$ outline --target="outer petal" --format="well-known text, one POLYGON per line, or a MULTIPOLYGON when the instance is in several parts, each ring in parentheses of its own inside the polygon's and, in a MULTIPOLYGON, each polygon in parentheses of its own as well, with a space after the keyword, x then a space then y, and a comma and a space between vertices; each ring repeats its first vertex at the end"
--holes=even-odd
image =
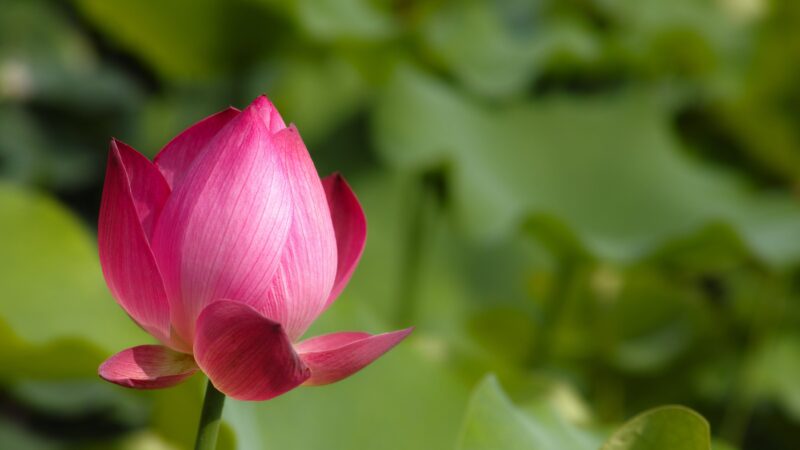
POLYGON ((156 168, 144 157, 123 143, 112 140, 100 210, 98 225, 98 236, 100 260, 106 281, 113 295, 126 312, 147 331, 163 342, 169 343, 170 311, 161 276, 154 259, 148 239, 149 232, 169 194, 169 188, 156 168))
POLYGON ((194 160, 219 131, 231 120, 239 114, 238 110, 231 107, 208 117, 196 123, 179 134, 163 148, 155 158, 154 162, 161 172, 169 185, 173 189, 180 182, 194 160))
POLYGON ((265 96, 261 96, 258 101, 262 101, 265 105, 263 110, 265 113, 262 117, 265 122, 265 124, 271 133, 276 133, 286 128, 285 122, 284 122, 277 109, 265 96))
POLYGON ((178 384, 198 370, 191 355, 175 352, 164 346, 152 345, 143 345, 124 350, 108 358, 99 368, 98 373, 103 379, 122 386, 139 389, 153 389, 169 387, 178 384))
POLYGON ((241 301, 252 302, 264 297, 279 265, 291 222, 292 207, 287 180, 272 137, 263 118, 270 113, 268 101, 262 96, 224 127, 197 158, 166 204, 157 225, 153 240, 153 249, 159 264, 171 304, 172 324, 185 341, 192 343, 196 319, 205 306, 218 298, 235 298, 241 301))
POLYGON ((311 376, 304 385, 312 386, 330 384, 346 378, 362 369, 391 349, 412 332, 413 328, 406 329, 377 335, 371 335, 366 333, 354 332, 335 333, 316 337, 303 341, 297 345, 296 349, 305 365, 311 370, 311 376))
POLYGON ((284 393, 302 384, 310 375, 309 371, 298 357, 280 324, 264 317, 252 308, 240 302, 221 300, 211 304, 203 311, 198 319, 194 351, 197 362, 213 383, 215 387, 227 395, 240 400, 266 400, 284 393))
POLYGON ((348 184, 340 174, 336 173, 322 180, 330 209, 337 242, 338 261, 336 276, 333 288, 328 298, 326 306, 336 299, 347 284, 354 271, 363 252, 365 246, 367 230, 365 215, 358 200, 348 184))
POLYGON ((296 129, 292 126, 275 134, 276 147, 283 161, 290 187, 293 210, 292 223, 279 267, 269 291, 265 297, 251 304, 265 315, 281 323, 292 340, 298 339, 318 315, 324 310, 336 273, 336 241, 330 212, 321 181, 310 157, 296 129))

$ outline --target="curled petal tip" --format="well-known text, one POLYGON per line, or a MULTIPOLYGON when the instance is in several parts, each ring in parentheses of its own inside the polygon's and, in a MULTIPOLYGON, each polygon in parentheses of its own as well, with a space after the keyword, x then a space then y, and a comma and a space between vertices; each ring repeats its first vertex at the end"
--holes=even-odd
POLYGON ((169 387, 178 384, 198 370, 191 355, 175 352, 164 346, 152 345, 143 345, 124 350, 112 356, 100 365, 98 369, 99 376, 105 380, 121 386, 138 389, 156 389, 169 387))

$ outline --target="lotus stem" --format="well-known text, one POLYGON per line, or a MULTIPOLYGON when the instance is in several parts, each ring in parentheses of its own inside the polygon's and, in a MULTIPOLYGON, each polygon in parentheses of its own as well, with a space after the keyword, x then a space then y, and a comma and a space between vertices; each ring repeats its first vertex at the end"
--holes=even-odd
POLYGON ((225 400, 225 395, 216 389, 210 381, 208 381, 203 404, 194 450, 215 450, 216 447, 222 412, 225 400))

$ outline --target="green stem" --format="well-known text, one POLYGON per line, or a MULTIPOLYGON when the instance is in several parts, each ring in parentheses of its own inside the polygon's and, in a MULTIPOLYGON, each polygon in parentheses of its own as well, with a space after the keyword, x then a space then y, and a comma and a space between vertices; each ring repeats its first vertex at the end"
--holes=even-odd
POLYGON ((214 450, 216 447, 218 433, 225 399, 225 395, 216 389, 210 381, 208 382, 202 409, 195 446, 195 450, 214 450))
POLYGON ((786 300, 790 296, 776 287, 784 285, 787 281, 782 279, 774 280, 768 278, 759 289, 760 296, 752 301, 750 306, 749 321, 746 333, 746 341, 743 347, 743 359, 733 382, 732 394, 722 418, 719 435, 726 440, 736 448, 741 447, 748 430, 752 415, 757 404, 757 399, 748 388, 751 384, 747 368, 773 330, 780 330, 784 319, 787 315, 787 307, 786 300), (763 304, 774 303, 774 309, 764 308, 763 304))
POLYGON ((549 353, 553 346, 554 335, 560 325, 560 318, 573 294, 577 269, 577 263, 567 257, 559 263, 555 272, 553 289, 544 301, 541 321, 534 331, 535 335, 528 360, 529 366, 542 366, 549 360, 549 353))
POLYGON ((419 301, 421 278, 424 262, 424 251, 430 243, 428 233, 437 206, 435 197, 428 174, 424 174, 413 180, 412 185, 408 190, 408 196, 404 215, 407 219, 405 233, 405 247, 401 256, 400 279, 401 288, 398 293, 397 309, 395 316, 396 326, 407 326, 414 321, 417 311, 419 301))

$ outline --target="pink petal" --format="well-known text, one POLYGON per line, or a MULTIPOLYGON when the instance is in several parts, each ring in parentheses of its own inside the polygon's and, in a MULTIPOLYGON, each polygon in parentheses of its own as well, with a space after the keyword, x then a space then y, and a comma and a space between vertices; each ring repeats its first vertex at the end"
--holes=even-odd
POLYGON ((112 152, 116 149, 127 176, 131 192, 131 196, 144 231, 148 238, 150 238, 157 218, 170 194, 170 188, 155 166, 144 156, 123 142, 113 139, 111 144, 112 152))
POLYGON ((278 323, 266 318, 250 307, 240 302, 222 300, 213 303, 204 309, 198 319, 194 351, 197 362, 218 390, 238 400, 266 400, 284 393, 302 384, 311 374, 295 352, 288 337, 278 323))
POLYGON ((261 96, 220 131, 197 158, 166 204, 156 227, 153 242, 153 249, 161 270, 171 305, 172 323, 177 333, 187 342, 192 343, 196 319, 205 306, 220 298, 235 298, 241 301, 254 302, 264 297, 278 268, 292 220, 292 204, 282 162, 264 118, 271 114, 269 102, 261 96))
POLYGON ((330 212, 322 184, 309 154, 296 129, 292 126, 281 131, 274 136, 277 149, 283 160, 290 188, 293 208, 292 223, 279 268, 269 291, 264 298, 250 304, 267 316, 283 325, 288 335, 293 341, 300 337, 308 327, 324 309, 336 275, 336 241, 330 212))
POLYGON ((142 327, 165 344, 170 343, 170 311, 162 280, 148 240, 149 232, 169 194, 169 189, 158 170, 144 157, 128 146, 118 141, 112 141, 103 191, 98 224, 99 254, 104 276, 112 294, 125 311, 142 327))
POLYGON ((194 160, 219 131, 231 120, 239 114, 238 110, 231 107, 208 117, 194 124, 179 134, 163 148, 155 158, 154 162, 172 189, 180 182, 194 160))
POLYGON ((124 350, 112 356, 100 365, 98 372, 103 379, 122 386, 139 389, 155 389, 169 387, 178 384, 198 370, 191 355, 177 352, 163 346, 153 345, 143 345, 124 350))
POLYGON ((266 96, 262 95, 255 101, 259 101, 263 103, 263 110, 266 113, 262 116, 269 131, 274 134, 286 128, 285 123, 279 113, 278 109, 270 102, 266 96))
POLYGON ((326 306, 333 302, 345 287, 353 273, 364 250, 367 231, 365 215, 358 200, 348 184, 341 175, 337 173, 329 176, 322 180, 331 212, 337 242, 338 262, 335 283, 327 301, 326 306))
POLYGON ((353 332, 335 333, 316 337, 303 341, 296 346, 296 350, 305 364, 311 371, 311 376, 304 384, 308 386, 324 385, 339 381, 359 371, 390 350, 412 332, 413 328, 406 329, 377 335, 371 335, 367 333, 353 332))

